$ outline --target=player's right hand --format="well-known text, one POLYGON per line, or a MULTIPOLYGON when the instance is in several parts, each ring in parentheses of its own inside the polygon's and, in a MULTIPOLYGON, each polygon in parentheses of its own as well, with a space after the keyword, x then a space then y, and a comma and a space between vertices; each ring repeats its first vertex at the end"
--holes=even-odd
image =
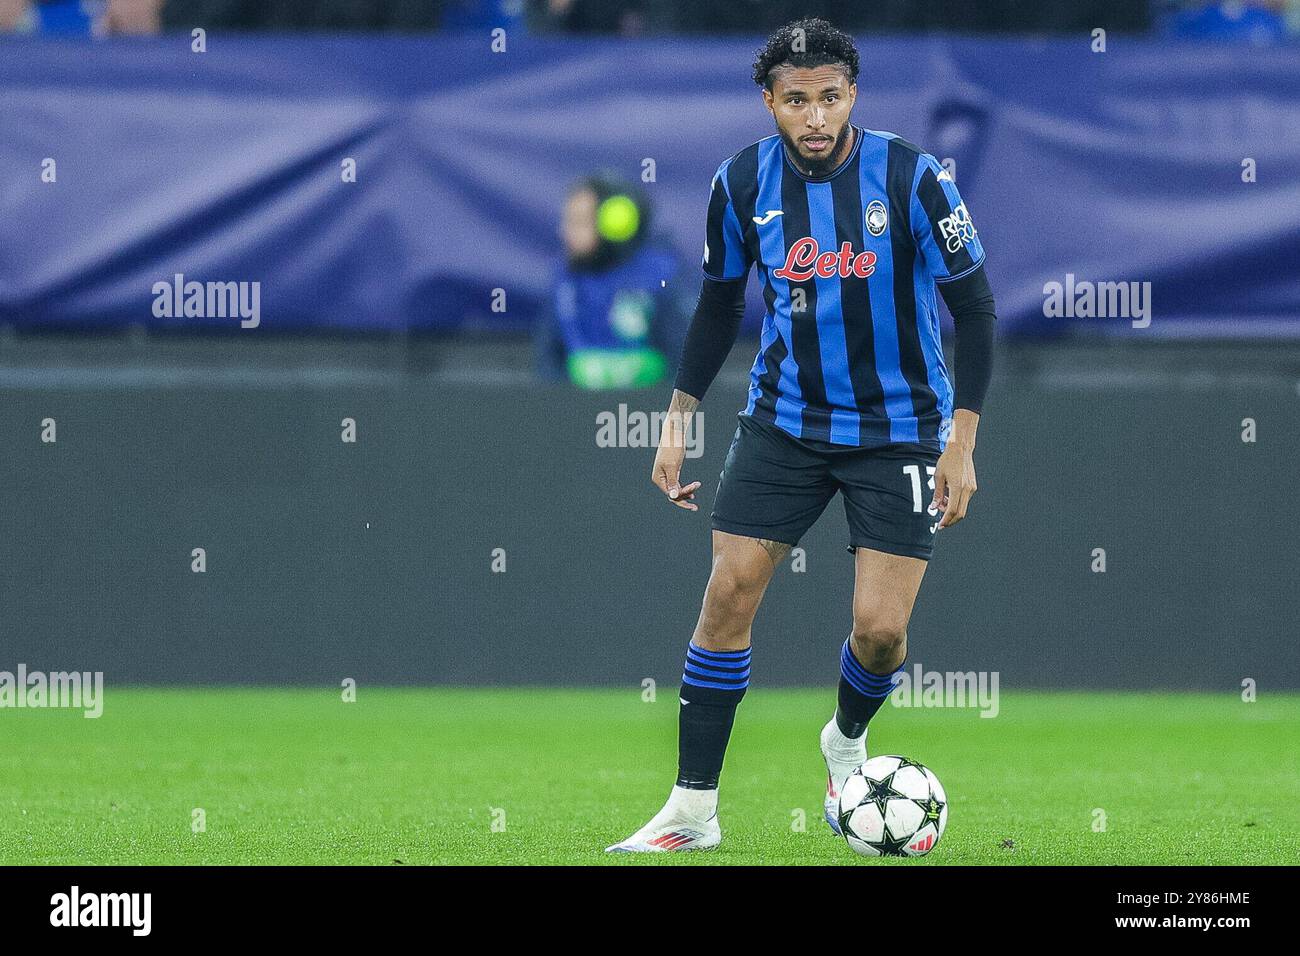
POLYGON ((657 451, 652 470, 652 481, 668 498, 676 506, 691 511, 698 511, 698 505, 694 503, 695 492, 702 486, 698 480, 684 486, 680 485, 680 472, 684 456, 685 448, 662 440, 657 451))

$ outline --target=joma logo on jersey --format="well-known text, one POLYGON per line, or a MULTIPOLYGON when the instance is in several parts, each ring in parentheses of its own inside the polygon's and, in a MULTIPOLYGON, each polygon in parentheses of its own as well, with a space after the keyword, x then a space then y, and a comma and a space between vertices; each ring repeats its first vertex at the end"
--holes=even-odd
POLYGON ((794 242, 789 249, 785 263, 773 272, 774 277, 800 282, 813 278, 851 277, 866 278, 873 274, 878 256, 874 252, 866 251, 854 255, 849 241, 843 242, 838 252, 821 252, 818 242, 809 236, 794 242))
POLYGON ((976 231, 964 203, 960 203, 949 216, 939 221, 940 232, 945 241, 946 248, 949 253, 955 253, 975 238, 976 231))

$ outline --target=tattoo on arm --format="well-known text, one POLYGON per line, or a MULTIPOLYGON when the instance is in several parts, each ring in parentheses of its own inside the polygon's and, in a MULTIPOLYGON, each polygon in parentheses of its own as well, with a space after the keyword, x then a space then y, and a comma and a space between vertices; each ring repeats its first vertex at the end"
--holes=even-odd
POLYGON ((673 390, 669 408, 670 413, 678 413, 684 416, 688 416, 696 410, 700 404, 699 399, 679 390, 673 390))
POLYGON ((674 389, 661 434, 660 444, 675 447, 685 447, 686 440, 694 420, 694 413, 700 404, 698 399, 684 392, 674 389))
POLYGON ((763 548, 772 562, 774 567, 780 563, 791 549, 791 545, 765 539, 757 539, 758 545, 763 548))

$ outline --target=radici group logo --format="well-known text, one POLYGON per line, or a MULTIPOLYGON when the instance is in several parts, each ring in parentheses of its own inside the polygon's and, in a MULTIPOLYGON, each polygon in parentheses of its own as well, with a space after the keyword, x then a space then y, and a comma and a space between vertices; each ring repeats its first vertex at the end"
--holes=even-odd
POLYGON ((939 221, 940 234, 949 253, 956 253, 964 246, 972 242, 977 234, 969 213, 964 202, 959 204, 950 215, 939 221))

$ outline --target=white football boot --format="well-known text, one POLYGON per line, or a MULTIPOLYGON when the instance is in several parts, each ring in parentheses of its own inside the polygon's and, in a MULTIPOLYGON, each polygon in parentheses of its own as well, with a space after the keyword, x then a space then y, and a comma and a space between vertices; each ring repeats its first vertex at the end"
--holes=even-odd
POLYGON ((846 738, 840 731, 833 716, 823 729, 820 736, 820 747, 827 766, 827 789, 824 801, 824 814, 826 821, 834 833, 839 835, 841 831, 838 820, 840 791, 848 776, 867 759, 866 732, 858 739, 846 738))
POLYGON ((645 825, 625 840, 605 848, 608 853, 639 853, 672 852, 712 849, 720 844, 722 836, 717 814, 717 790, 690 790, 675 786, 664 808, 645 825))

